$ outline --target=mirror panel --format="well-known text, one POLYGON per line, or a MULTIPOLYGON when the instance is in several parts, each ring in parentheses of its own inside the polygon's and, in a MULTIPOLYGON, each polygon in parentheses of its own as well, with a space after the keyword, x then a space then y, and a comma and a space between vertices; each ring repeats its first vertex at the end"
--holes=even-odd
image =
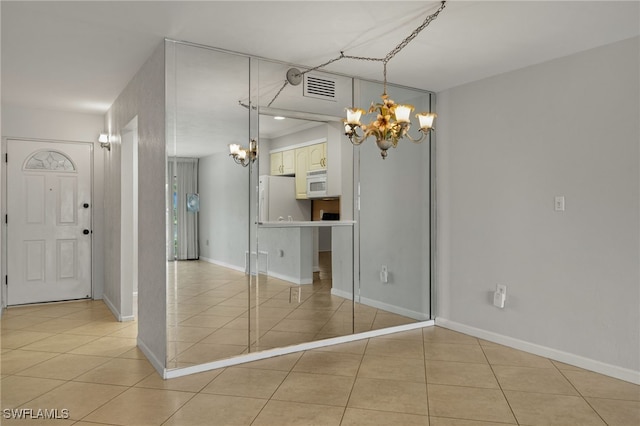
MULTIPOLYGON (((372 330, 430 319, 430 211, 430 144, 428 138, 418 145, 404 138, 400 140, 397 148, 389 148, 387 158, 383 160, 373 138, 369 138, 357 148, 359 152, 359 181, 361 197, 361 209, 359 213, 360 282, 356 308, 356 323, 363 327, 370 322, 372 330)), ((427 92, 390 85, 387 89, 389 97, 399 104, 412 104, 416 109, 411 115, 410 133, 415 139, 419 138, 418 123, 414 116, 417 112, 430 111, 431 94, 427 92)), ((356 105, 363 106, 381 102, 382 84, 361 80, 359 87, 359 100, 356 105)), ((365 125, 376 118, 374 114, 368 114, 361 119, 365 125)))
MULTIPOLYGON (((353 284, 352 263, 352 227, 336 228, 319 226, 323 213, 333 213, 340 218, 352 219, 350 206, 346 209, 348 216, 342 214, 342 185, 353 186, 350 178, 343 182, 341 176, 342 169, 341 152, 345 147, 342 143, 340 117, 344 105, 351 101, 351 78, 314 73, 317 78, 321 76, 336 85, 331 99, 305 96, 304 82, 297 86, 287 85, 280 93, 289 66, 264 60, 260 63, 260 132, 259 183, 258 276, 258 289, 251 300, 256 306, 252 328, 257 334, 250 350, 255 351, 319 340, 353 333, 353 307, 351 295, 347 298, 332 294, 333 262, 332 236, 346 230, 348 238, 343 241, 338 250, 342 250, 339 261, 348 263, 345 274, 350 290, 353 284), (324 199, 308 199, 306 195, 306 176, 316 152, 321 152, 317 161, 317 169, 327 168, 328 179, 334 179, 334 186, 324 199), (298 226, 288 222, 316 222, 308 226, 298 226), (324 151, 310 151, 322 147, 324 151), (329 158, 334 164, 327 164, 329 158)), ((346 205, 352 205, 350 189, 346 205)), ((346 157, 350 168, 351 157, 346 157)))
POLYGON ((169 171, 172 187, 168 189, 170 223, 172 227, 168 244, 169 271, 167 320, 168 326, 167 368, 191 366, 247 353, 248 348, 248 296, 246 268, 249 248, 249 169, 235 163, 229 156, 228 144, 235 143, 247 147, 250 137, 249 110, 239 105, 237 100, 248 97, 249 58, 179 43, 170 43, 174 53, 168 62, 167 87, 172 89, 168 97, 169 171), (188 194, 197 194, 198 208, 187 204, 188 194))
MULTIPOLYGON (((178 368, 215 361, 248 353, 430 319, 430 196, 429 141, 417 146, 406 140, 383 162, 373 139, 354 149, 344 134, 342 115, 356 92, 356 107, 380 101, 381 84, 315 72, 313 77, 332 79, 334 91, 330 99, 307 94, 304 83, 282 89, 288 65, 176 42, 167 42, 167 193, 168 327, 167 368, 178 368), (253 138, 257 142, 258 158, 244 167, 230 159, 228 145, 235 142, 246 149, 253 138), (307 199, 307 172, 326 168, 326 195, 307 199), (388 268, 388 280, 383 283, 380 274, 383 264, 388 268), (342 226, 334 220, 356 221, 356 226, 342 226), (358 192, 362 210, 355 208, 358 192)), ((417 111, 430 110, 430 93, 390 85, 389 94, 395 101, 413 103, 417 111)), ((417 138, 416 123, 410 133, 417 138)))

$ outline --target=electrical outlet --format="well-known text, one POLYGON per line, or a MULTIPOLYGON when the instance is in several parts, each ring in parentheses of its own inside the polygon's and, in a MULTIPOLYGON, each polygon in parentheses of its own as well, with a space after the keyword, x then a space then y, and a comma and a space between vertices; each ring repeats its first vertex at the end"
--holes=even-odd
POLYGON ((505 303, 506 299, 506 285, 497 285, 494 294, 493 305, 499 308, 504 308, 505 303))
POLYGON ((292 303, 293 301, 297 301, 297 303, 301 303, 301 288, 297 287, 290 287, 289 303, 292 303))
POLYGON ((388 282, 388 272, 387 265, 382 265, 381 267, 380 274, 380 278, 381 282, 386 283, 388 282))

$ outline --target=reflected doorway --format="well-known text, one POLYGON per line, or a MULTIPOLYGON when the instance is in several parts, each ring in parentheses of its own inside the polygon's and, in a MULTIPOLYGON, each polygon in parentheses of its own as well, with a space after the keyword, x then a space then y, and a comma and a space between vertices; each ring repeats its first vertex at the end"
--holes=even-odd
POLYGON ((121 135, 121 189, 121 238, 120 281, 122 288, 122 320, 134 320, 137 314, 138 274, 138 120, 137 116, 125 126, 121 135))

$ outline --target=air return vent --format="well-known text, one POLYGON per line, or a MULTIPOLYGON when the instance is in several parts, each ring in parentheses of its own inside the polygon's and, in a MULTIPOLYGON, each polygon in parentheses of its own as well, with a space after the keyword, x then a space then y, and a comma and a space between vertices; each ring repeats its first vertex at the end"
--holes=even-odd
POLYGON ((303 96, 332 101, 336 102, 336 80, 330 78, 307 74, 305 74, 304 83, 304 89, 303 96))

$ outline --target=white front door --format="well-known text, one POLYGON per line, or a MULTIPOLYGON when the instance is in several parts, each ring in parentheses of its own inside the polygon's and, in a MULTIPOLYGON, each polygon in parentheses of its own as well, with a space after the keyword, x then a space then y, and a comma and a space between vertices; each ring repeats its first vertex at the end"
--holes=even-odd
POLYGON ((8 245, 7 266, 7 299, 8 305, 89 298, 91 294, 91 165, 92 145, 85 143, 59 143, 17 140, 7 140, 7 241, 8 245))

